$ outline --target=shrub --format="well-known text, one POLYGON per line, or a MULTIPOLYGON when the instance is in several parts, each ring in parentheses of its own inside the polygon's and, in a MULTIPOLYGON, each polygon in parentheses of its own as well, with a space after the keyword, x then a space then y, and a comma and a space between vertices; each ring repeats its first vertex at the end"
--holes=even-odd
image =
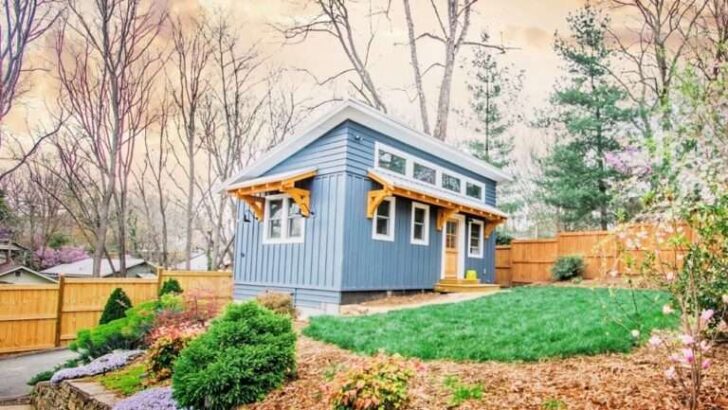
POLYGON ((496 235, 496 245, 510 245, 513 239, 513 236, 509 233, 499 229, 497 229, 495 233, 496 235))
POLYGON ((257 296, 256 299, 258 303, 276 313, 288 315, 295 318, 296 314, 296 311, 294 307, 292 296, 288 293, 276 292, 266 292, 257 296))
POLYGON ((167 294, 174 293, 179 294, 184 293, 178 281, 174 278, 170 278, 164 282, 159 292, 160 297, 167 294))
POLYGON ((466 401, 471 400, 481 400, 483 397, 483 392, 484 388, 482 384, 478 383, 474 384, 466 384, 459 381, 457 377, 453 376, 449 376, 445 378, 444 385, 451 393, 450 405, 454 407, 458 407, 466 401))
POLYGON ((123 318, 125 316, 125 312, 132 307, 131 301, 122 288, 116 288, 111 294, 105 306, 99 322, 102 325, 117 319, 123 318))
POLYGON ((153 301, 141 303, 137 306, 126 311, 126 316, 98 326, 91 329, 85 329, 78 332, 76 340, 69 347, 73 350, 79 352, 84 360, 94 359, 117 349, 132 349, 143 346, 144 336, 150 328, 155 317, 159 302, 153 301))
POLYGON ((33 386, 40 382, 50 380, 54 373, 62 369, 76 367, 81 362, 80 358, 73 358, 75 359, 70 359, 63 363, 56 366, 50 370, 46 370, 39 373, 33 376, 27 383, 28 385, 33 386))
POLYGON ((280 386, 295 370, 295 336, 290 318, 275 314, 254 302, 228 306, 222 317, 214 320, 207 333, 190 342, 175 362, 172 379, 173 396, 181 407, 216 409, 228 409, 236 405, 255 402, 265 397, 268 392, 280 386))
POLYGON ((336 410, 386 410, 403 408, 408 401, 408 383, 414 374, 414 370, 403 364, 399 356, 388 356, 380 355, 374 357, 362 366, 353 369, 341 375, 335 380, 333 392, 330 398, 332 407, 336 410))
POLYGON ((168 294, 162 296, 160 303, 162 308, 155 317, 151 328, 146 337, 146 344, 153 345, 160 337, 169 337, 174 338, 187 335, 192 335, 196 336, 206 330, 210 321, 217 313, 219 309, 218 305, 213 302, 202 303, 195 292, 191 292, 183 300, 180 295, 168 294))
POLYGON ((190 331, 186 333, 181 333, 159 337, 150 347, 147 352, 146 367, 151 379, 157 382, 171 377, 174 363, 181 352, 193 338, 202 333, 203 327, 198 330, 190 331))
POLYGON ((553 278, 557 280, 566 280, 583 275, 585 267, 583 259, 580 255, 568 255, 566 256, 560 256, 556 261, 551 270, 553 278))

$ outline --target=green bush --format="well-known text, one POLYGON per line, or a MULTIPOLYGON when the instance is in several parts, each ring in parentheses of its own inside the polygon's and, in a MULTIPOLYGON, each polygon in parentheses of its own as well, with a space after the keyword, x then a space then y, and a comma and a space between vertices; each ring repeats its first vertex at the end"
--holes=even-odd
POLYGON ((73 350, 79 352, 85 360, 96 358, 117 349, 132 349, 142 346, 145 332, 151 327, 159 305, 157 301, 142 302, 137 306, 127 310, 125 317, 103 324, 91 329, 85 329, 78 332, 76 340, 69 347, 73 350))
POLYGON ((292 296, 288 293, 276 292, 266 292, 256 296, 256 301, 261 305, 276 313, 288 315, 295 318, 296 314, 296 311, 294 307, 292 296))
POLYGON ((460 382, 456 376, 447 376, 444 381, 444 385, 451 393, 450 405, 454 407, 458 407, 468 400, 481 400, 483 397, 484 388, 482 384, 478 383, 474 384, 467 384, 460 382))
POLYGON ((552 275, 555 280, 566 280, 581 276, 584 272, 585 266, 583 259, 580 255, 568 255, 566 256, 560 256, 551 269, 552 275))
POLYGON ((172 380, 173 395, 180 407, 198 409, 229 409, 237 405, 255 402, 264 398, 268 392, 282 385, 285 380, 295 372, 295 335, 290 318, 276 314, 254 302, 229 306, 222 316, 214 321, 207 332, 189 343, 177 359, 174 366, 172 380))
POLYGON ((172 293, 175 294, 180 294, 184 292, 181 286, 178 281, 174 278, 170 278, 164 282, 159 292, 160 297, 164 295, 172 293))
POLYGON ((497 229, 495 233, 496 235, 496 245, 510 245, 513 239, 513 236, 509 233, 505 231, 498 229, 497 229))
POLYGON ((373 358, 362 366, 348 371, 335 380, 333 392, 330 398, 332 407, 336 410, 390 410, 404 408, 408 400, 408 382, 414 375, 414 371, 409 367, 403 364, 399 356, 385 356, 381 355, 373 358))
POLYGON ((100 325, 105 324, 117 319, 124 318, 126 310, 132 308, 132 302, 126 294, 121 288, 116 288, 111 294, 105 306, 99 322, 100 325))
POLYGON ((63 363, 58 365, 51 369, 40 372, 33 376, 27 383, 27 384, 34 387, 37 383, 50 380, 54 373, 62 369, 76 367, 80 364, 81 360, 80 358, 73 358, 75 359, 70 359, 63 363))

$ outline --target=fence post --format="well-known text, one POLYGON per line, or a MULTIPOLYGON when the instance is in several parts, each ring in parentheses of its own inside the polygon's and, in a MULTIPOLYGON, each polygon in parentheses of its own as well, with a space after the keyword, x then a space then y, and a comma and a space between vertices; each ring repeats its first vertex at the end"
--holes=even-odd
POLYGON ((156 268, 157 278, 157 293, 158 295, 160 290, 161 290, 163 279, 162 277, 163 269, 162 267, 158 267, 156 268))
POLYGON ((54 346, 59 347, 61 343, 61 332, 63 305, 65 282, 65 277, 63 274, 59 274, 59 284, 57 299, 56 322, 55 335, 54 346))

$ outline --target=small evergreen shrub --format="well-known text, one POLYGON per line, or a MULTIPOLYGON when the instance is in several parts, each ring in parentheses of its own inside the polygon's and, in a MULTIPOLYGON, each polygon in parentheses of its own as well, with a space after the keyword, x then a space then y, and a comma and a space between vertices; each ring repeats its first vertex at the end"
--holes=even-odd
POLYGON ((85 329, 78 332, 76 340, 69 345, 70 349, 80 353, 84 360, 94 359, 118 349, 134 349, 143 346, 144 336, 153 323, 159 304, 155 301, 148 301, 140 304, 126 311, 126 316, 98 326, 91 329, 85 329))
POLYGON ((294 318, 296 315, 296 311, 294 307, 292 296, 288 293, 276 292, 266 292, 257 296, 256 299, 258 303, 272 311, 279 314, 284 314, 294 318))
POLYGON ((403 363, 399 356, 389 356, 379 355, 368 361, 362 366, 350 370, 340 375, 334 382, 333 393, 329 399, 334 410, 389 410, 404 408, 408 401, 408 382, 414 375, 413 369, 403 363))
POLYGON ((172 293, 173 294, 180 294, 184 292, 181 286, 178 281, 174 278, 170 278, 163 283, 161 288, 159 291, 159 296, 161 297, 164 295, 172 293))
POLYGON ((252 403, 261 400, 272 390, 282 385, 285 380, 295 372, 295 335, 290 318, 276 314, 254 302, 230 305, 222 316, 214 321, 206 333, 191 341, 176 360, 172 377, 173 396, 181 408, 229 409, 240 404, 252 403))
POLYGON ((468 384, 462 383, 456 376, 449 376, 445 378, 444 385, 451 393, 450 405, 454 407, 458 407, 468 400, 481 400, 483 397, 484 388, 482 384, 478 383, 474 384, 468 384))
POLYGON ((126 310, 132 308, 132 302, 126 294, 121 288, 116 288, 111 294, 105 306, 99 322, 100 325, 105 324, 117 319, 124 318, 126 310))
POLYGON ((510 245, 513 239, 513 236, 509 233, 500 229, 497 229, 495 233, 496 241, 496 245, 504 245, 502 246, 510 245))
POLYGON ((567 280, 577 277, 582 276, 585 269, 585 265, 583 259, 580 255, 568 255, 566 256, 562 256, 557 259, 551 270, 553 278, 560 281, 567 280))

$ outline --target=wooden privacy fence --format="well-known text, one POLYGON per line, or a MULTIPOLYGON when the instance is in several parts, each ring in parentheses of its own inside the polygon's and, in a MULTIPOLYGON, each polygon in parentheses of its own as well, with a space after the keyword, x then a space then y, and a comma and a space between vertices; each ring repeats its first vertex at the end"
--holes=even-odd
MULTIPOLYGON (((496 246, 496 282, 503 286, 551 281, 551 268, 559 256, 578 255, 583 257, 586 267, 583 278, 594 279, 610 273, 631 275, 635 266, 642 260, 646 252, 659 250, 661 260, 674 260, 676 264, 685 250, 673 248, 665 238, 671 234, 662 231, 664 227, 659 228, 649 224, 633 224, 623 228, 619 232, 607 231, 561 232, 555 238, 541 239, 523 239, 513 240, 509 246, 496 246)), ((684 233, 689 242, 694 240, 692 232, 682 224, 676 228, 684 233)))
POLYGON ((226 301, 232 300, 232 273, 228 271, 187 271, 159 270, 156 279, 110 278, 60 278, 59 283, 51 285, 0 285, 0 354, 51 348, 66 345, 74 339, 79 330, 93 327, 97 324, 109 296, 115 288, 122 288, 129 297, 134 305, 144 301, 155 299, 164 280, 176 278, 185 292, 198 292, 200 297, 226 301))

